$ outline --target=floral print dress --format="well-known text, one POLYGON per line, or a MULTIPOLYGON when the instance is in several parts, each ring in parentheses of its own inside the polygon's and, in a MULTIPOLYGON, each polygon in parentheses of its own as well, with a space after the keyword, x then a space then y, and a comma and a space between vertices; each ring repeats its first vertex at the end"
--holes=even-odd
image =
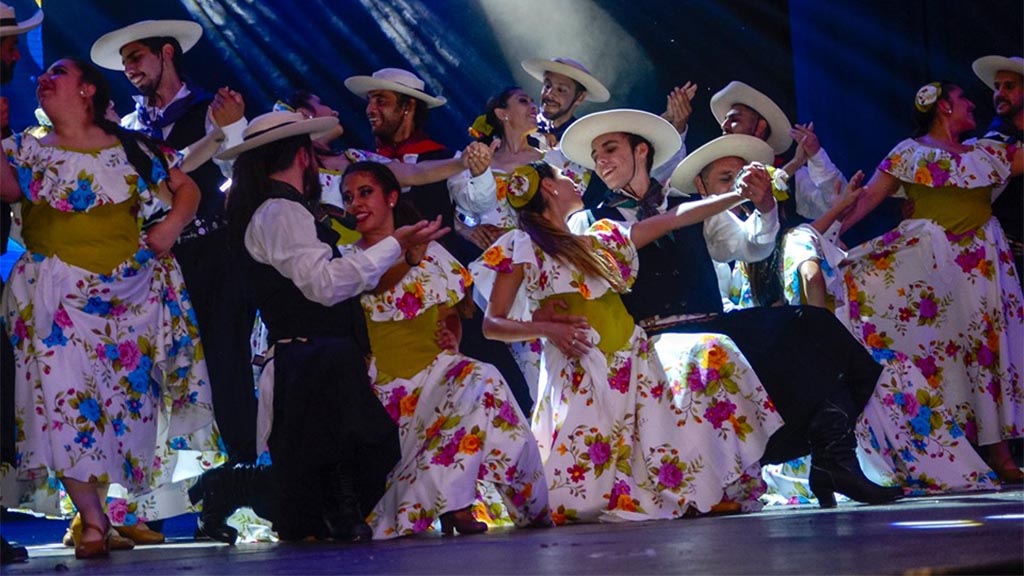
MULTIPOLYGON (((758 463, 770 435, 783 424, 758 379, 729 338, 718 335, 665 335, 656 344, 635 324, 606 280, 588 276, 551 258, 534 245, 527 233, 516 230, 502 236, 471 268, 479 291, 488 298, 497 274, 511 272, 515 264, 523 264, 524 278, 509 318, 525 321, 549 297, 580 299, 606 309, 622 309, 613 319, 626 328, 622 344, 607 352, 601 349, 602 334, 592 328, 587 338, 598 345, 582 358, 567 358, 552 344, 544 340, 540 390, 532 419, 548 478, 554 523, 635 520, 680 517, 691 508, 704 513, 725 498, 752 505, 764 488, 758 476, 758 463), (674 359, 667 373, 658 357, 674 359)), ((636 278, 638 257, 625 226, 603 219, 586 231, 595 248, 614 258, 624 279, 630 285, 636 278)))
MULTIPOLYGON (((998 485, 996 477, 970 444, 989 444, 1021 435, 1021 401, 1022 299, 1009 251, 997 220, 989 218, 980 226, 956 234, 943 226, 956 226, 946 210, 930 219, 926 203, 916 202, 916 215, 893 230, 846 253, 838 247, 832 229, 823 235, 804 225, 787 235, 783 278, 789 303, 800 303, 797 265, 810 258, 819 258, 830 295, 836 298, 837 315, 886 369, 857 426, 862 466, 877 479, 906 486, 914 493, 985 489, 998 485)), ((907 140, 899 144, 882 163, 879 169, 902 180, 913 200, 948 186, 962 190, 946 196, 953 213, 979 209, 965 203, 987 203, 990 188, 1008 175, 1007 150, 998 144, 978 145, 963 155, 954 155, 907 140)), ((798 481, 806 478, 806 466, 790 464, 778 469, 775 485, 791 497, 807 493, 798 481)))
POLYGON ((1008 177, 1010 149, 986 140, 962 154, 954 154, 907 140, 897 145, 878 168, 901 180, 915 206, 915 215, 893 230, 850 251, 849 264, 830 277, 831 291, 837 295, 837 314, 866 345, 884 355, 903 353, 919 368, 935 397, 951 410, 954 421, 967 440, 983 446, 1024 435, 1024 403, 1021 371, 1024 366, 1024 300, 1008 244, 997 220, 991 216, 990 191, 1008 177), (979 213, 971 223, 958 221, 979 213))
MULTIPOLYGON (((364 294, 361 300, 368 322, 374 358, 370 373, 374 392, 399 427, 402 459, 391 472, 385 493, 368 518, 377 540, 407 535, 430 529, 441 514, 481 503, 483 494, 497 492, 511 521, 518 526, 548 522, 549 513, 543 468, 537 445, 526 420, 501 374, 493 366, 450 351, 437 351, 427 358, 420 350, 433 344, 438 306, 453 306, 464 298, 472 281, 467 271, 440 244, 430 243, 425 258, 394 287, 381 294, 364 294)), ((341 247, 342 252, 360 250, 352 245, 341 247)))
MULTIPOLYGON (((16 352, 16 430, 4 430, 17 439, 17 489, 4 489, 5 505, 27 506, 46 513, 59 513, 59 478, 111 483, 109 514, 115 523, 124 524, 176 515, 189 510, 185 480, 200 475, 219 455, 206 367, 193 312, 181 273, 173 257, 155 257, 140 233, 139 206, 154 196, 129 162, 121 145, 89 152, 46 146, 27 133, 4 141, 4 150, 17 173, 23 194, 22 205, 26 251, 13 267, 2 300, 3 324, 16 352), (82 245, 98 246, 83 258, 82 245), (112 263, 106 267, 95 264, 97 256, 112 263), (87 262, 88 269, 63 259, 87 262)), ((156 161, 151 179, 159 182, 168 176, 156 161)), ((13 486, 7 473, 4 488, 13 486)))

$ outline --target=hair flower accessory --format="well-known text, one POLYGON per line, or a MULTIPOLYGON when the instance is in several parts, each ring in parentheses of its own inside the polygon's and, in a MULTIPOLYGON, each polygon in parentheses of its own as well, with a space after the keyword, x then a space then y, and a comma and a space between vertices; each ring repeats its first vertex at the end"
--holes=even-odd
POLYGON ((540 177, 535 167, 531 165, 524 165, 515 169, 510 177, 508 188, 508 200, 510 205, 514 208, 521 208, 530 202, 538 190, 540 182, 540 177))
POLYGON ((479 115, 468 130, 469 135, 475 139, 479 140, 485 137, 490 136, 493 132, 493 127, 488 122, 485 115, 479 115))
POLYGON ((936 82, 925 85, 920 88, 917 93, 915 99, 915 106, 917 110, 923 113, 929 112, 941 95, 942 91, 940 83, 936 82))

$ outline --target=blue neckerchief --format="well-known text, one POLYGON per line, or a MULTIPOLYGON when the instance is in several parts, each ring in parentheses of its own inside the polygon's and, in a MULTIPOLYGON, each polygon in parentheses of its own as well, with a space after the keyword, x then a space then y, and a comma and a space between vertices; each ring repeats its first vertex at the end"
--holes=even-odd
POLYGON ((137 118, 143 127, 140 131, 158 141, 164 141, 163 128, 174 123, 186 114, 193 105, 208 95, 199 90, 196 90, 173 102, 160 114, 155 119, 150 116, 149 112, 144 104, 137 102, 136 106, 137 118))

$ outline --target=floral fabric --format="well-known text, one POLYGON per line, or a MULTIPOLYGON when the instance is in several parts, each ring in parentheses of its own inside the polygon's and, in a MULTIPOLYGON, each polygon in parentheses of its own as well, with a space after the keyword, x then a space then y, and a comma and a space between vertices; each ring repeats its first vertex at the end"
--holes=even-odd
MULTIPOLYGON (((544 340, 542 379, 532 421, 547 473, 554 522, 559 523, 605 520, 632 520, 679 517, 692 507, 703 512, 726 497, 750 504, 764 489, 755 471, 769 435, 783 424, 752 370, 727 337, 708 335, 670 335, 653 342, 636 326, 624 347, 607 356, 595 347, 583 358, 566 358, 555 346, 544 340), (667 373, 659 357, 673 359, 667 373)), ((605 280, 587 276, 543 254, 523 231, 513 231, 501 237, 471 268, 479 290, 487 298, 497 274, 511 272, 514 264, 523 264, 524 278, 512 317, 527 319, 541 301, 553 295, 577 293, 592 301, 612 289, 605 280)), ((614 259, 628 285, 636 279, 638 257, 625 226, 603 219, 586 231, 595 249, 614 259)), ((592 342, 601 337, 594 331, 587 336, 592 342)))
MULTIPOLYGON (((411 378, 378 378, 375 366, 370 368, 374 391, 399 428, 402 459, 391 472, 385 493, 368 518, 376 539, 385 539, 429 530, 441 514, 479 504, 478 495, 490 490, 501 494, 509 520, 519 526, 546 521, 549 514, 543 468, 537 446, 527 422, 497 368, 457 353, 442 352, 424 369, 411 378)), ((376 321, 398 322, 420 315, 433 306, 452 306, 463 298, 472 281, 467 272, 440 244, 431 243, 421 264, 409 272, 395 287, 379 295, 366 294, 360 299, 367 316, 376 321)), ((341 250, 359 250, 353 245, 341 250)))
MULTIPOLYGON (((178 265, 172 257, 155 258, 140 234, 136 253, 107 274, 93 273, 35 252, 30 244, 13 268, 1 302, 4 325, 16 353, 16 430, 17 448, 17 478, 25 482, 17 492, 4 491, 6 505, 24 503, 45 513, 58 513, 59 479, 63 477, 112 483, 110 514, 116 524, 177 515, 189 509, 184 480, 199 475, 219 457, 207 372, 192 307, 178 265)), ((4 141, 5 152, 17 171, 25 202, 48 205, 63 212, 79 212, 85 219, 96 206, 126 202, 141 204, 153 196, 118 146, 88 153, 46 146, 30 136, 4 141)), ((154 163, 154 181, 167 178, 159 163, 154 163)))

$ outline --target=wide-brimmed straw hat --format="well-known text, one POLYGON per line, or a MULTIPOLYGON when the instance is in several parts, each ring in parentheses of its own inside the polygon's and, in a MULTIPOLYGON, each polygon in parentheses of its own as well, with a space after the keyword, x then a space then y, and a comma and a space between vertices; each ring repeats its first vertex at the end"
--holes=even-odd
POLYGON ((610 94, 607 88, 591 74, 583 64, 573 59, 561 57, 550 59, 529 59, 521 62, 523 69, 536 79, 543 82, 545 72, 557 73, 568 77, 580 83, 586 90, 586 100, 594 102, 605 102, 609 100, 610 94))
POLYGON ((123 70, 121 50, 127 44, 149 38, 164 37, 171 37, 176 39, 180 45, 183 53, 189 51, 198 41, 202 35, 202 27, 196 22, 184 20, 147 20, 135 23, 108 33, 102 36, 93 43, 90 53, 91 60, 101 67, 113 70, 123 70))
POLYGON ((353 76, 346 79, 343 84, 353 93, 362 98, 366 98, 368 93, 375 90, 385 90, 404 94, 425 102, 430 109, 444 105, 447 101, 444 97, 432 96, 424 91, 425 83, 413 73, 403 69, 393 68, 385 68, 375 72, 370 76, 353 76))
POLYGON ((1009 71, 1024 76, 1024 58, 1018 56, 1008 57, 996 55, 990 55, 979 58, 972 63, 972 68, 978 78, 990 88, 994 90, 995 75, 1000 71, 1009 71))
POLYGON ((733 134, 719 137, 711 141, 689 154, 673 171, 669 186, 686 194, 696 194, 698 191, 693 181, 701 171, 710 164, 722 158, 731 157, 741 157, 746 163, 759 162, 770 165, 774 159, 774 151, 765 141, 749 135, 733 134))
POLYGON ((42 23, 44 16, 42 10, 37 10, 31 18, 20 22, 16 19, 15 8, 4 3, 0 3, 0 37, 6 36, 23 34, 37 27, 42 23))
POLYGON ((740 81, 732 81, 724 88, 712 96, 710 103, 713 114, 720 125, 734 104, 742 104, 754 110, 766 120, 771 132, 770 136, 766 141, 777 154, 783 154, 794 143, 790 133, 792 126, 787 116, 773 100, 761 92, 740 81))
POLYGON ((338 118, 330 116, 307 118, 300 113, 284 111, 271 111, 255 118, 249 123, 243 134, 243 142, 224 151, 215 157, 220 160, 231 160, 243 153, 269 143, 290 137, 307 134, 314 140, 325 135, 339 123, 338 118))
POLYGON ((593 140, 601 135, 619 132, 635 134, 648 140, 654 146, 653 168, 659 167, 671 158, 680 148, 682 144, 680 136, 671 123, 657 115, 644 111, 629 109, 616 109, 589 114, 571 124, 561 138, 560 145, 562 151, 568 159, 593 171, 595 164, 591 156, 593 140))

